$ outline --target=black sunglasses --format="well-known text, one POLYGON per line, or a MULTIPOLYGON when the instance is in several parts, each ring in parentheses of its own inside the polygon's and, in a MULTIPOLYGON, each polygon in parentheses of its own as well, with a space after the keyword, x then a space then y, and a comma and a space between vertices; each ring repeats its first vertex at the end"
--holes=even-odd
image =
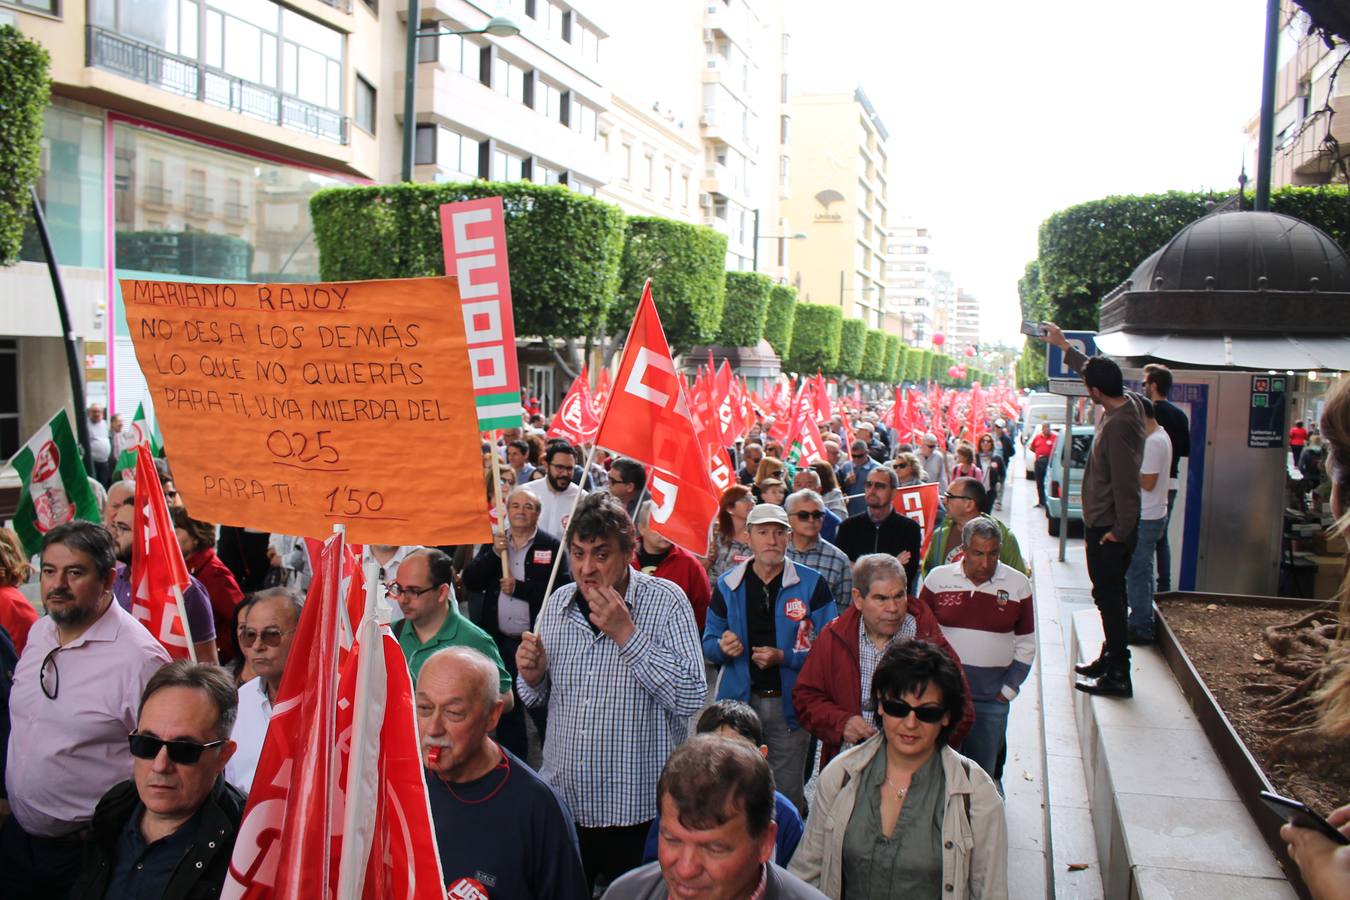
POLYGON ((152 760, 157 757, 161 748, 167 748, 170 761, 182 765, 195 765, 206 750, 224 745, 226 740, 218 740, 203 744, 189 741, 175 740, 166 741, 150 735, 132 732, 128 737, 130 752, 134 757, 145 760, 152 760))
POLYGON ((921 723, 934 724, 940 722, 947 712, 945 707, 933 705, 913 706, 903 701, 881 698, 878 703, 885 714, 896 719, 907 719, 912 712, 921 723))
POLYGON ((59 693, 59 671, 57 667, 56 658, 61 648, 57 647, 52 649, 45 657, 40 668, 40 687, 46 697, 51 700, 56 700, 59 693), (50 666, 50 677, 51 687, 48 686, 49 679, 48 674, 50 666))
POLYGON ((823 520, 824 516, 824 511, 802 511, 793 513, 793 517, 800 521, 819 520, 823 520))
POLYGON ((957 499, 974 501, 975 498, 964 495, 956 495, 948 493, 944 495, 944 499, 948 500, 948 501, 957 499))

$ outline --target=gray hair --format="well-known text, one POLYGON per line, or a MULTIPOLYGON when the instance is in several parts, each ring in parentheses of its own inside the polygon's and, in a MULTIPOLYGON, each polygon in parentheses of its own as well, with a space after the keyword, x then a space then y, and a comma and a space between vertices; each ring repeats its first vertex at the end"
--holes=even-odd
POLYGON ((888 477, 891 489, 896 489, 900 486, 899 477, 893 468, 887 465, 882 465, 877 467, 872 471, 881 472, 888 477))
POLYGON ((795 492, 788 496, 784 503, 784 508, 786 512, 791 513, 796 505, 804 501, 814 502, 820 506, 821 510, 825 510, 825 504, 823 498, 817 491, 810 489, 803 489, 795 492))
POLYGON ((230 738, 236 718, 238 703, 238 689, 229 673, 219 666, 180 659, 164 666, 154 673, 143 690, 138 711, 139 719, 147 702, 154 694, 163 689, 179 687, 197 690, 205 694, 215 707, 217 714, 213 730, 219 739, 226 740, 230 738))
POLYGON ((898 580, 907 590, 908 582, 905 570, 896 557, 889 554, 874 553, 860 556, 853 566, 853 585, 861 596, 866 596, 875 582, 882 580, 898 580))
POLYGON ((508 494, 504 502, 508 504, 514 499, 521 495, 531 501, 538 512, 542 512, 542 502, 538 495, 527 489, 524 484, 514 486, 508 494))
POLYGON ((114 570, 117 560, 117 543, 111 531, 101 524, 80 519, 76 519, 57 526, 46 532, 41 542, 41 555, 45 555, 46 549, 55 544, 60 544, 73 551, 85 554, 91 558, 97 575, 101 580, 114 570))
POLYGON ((432 665, 433 661, 439 660, 443 663, 453 660, 463 661, 473 670, 479 681, 480 694, 485 708, 489 708, 501 699, 499 672, 496 663, 480 651, 466 646, 449 646, 436 651, 427 658, 419 672, 419 681, 422 676, 432 665))
POLYGON ((968 546, 972 538, 993 539, 1001 548, 1002 533, 996 522, 986 516, 978 516, 967 522, 962 531, 962 544, 968 546))
POLYGON ((798 469, 794 478, 794 482, 796 477, 805 477, 810 481, 814 482, 815 489, 819 489, 822 483, 820 474, 811 465, 798 469))
POLYGON ((250 600, 250 606, 262 601, 274 599, 284 599, 294 617, 294 621, 298 623, 303 609, 303 599, 298 591, 282 586, 277 586, 269 588, 265 588, 254 593, 250 600))
POLYGON ((635 527, 639 529, 645 529, 648 525, 653 504, 653 500, 644 500, 638 506, 633 518, 635 527))

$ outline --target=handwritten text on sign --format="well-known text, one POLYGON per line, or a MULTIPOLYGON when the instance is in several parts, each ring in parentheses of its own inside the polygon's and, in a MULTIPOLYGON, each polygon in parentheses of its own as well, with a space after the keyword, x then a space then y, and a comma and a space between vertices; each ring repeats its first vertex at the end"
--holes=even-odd
POLYGON ((150 387, 176 482, 194 518, 292 535, 322 536, 336 523, 347 523, 349 542, 403 545, 477 543, 489 538, 482 500, 481 462, 464 329, 454 278, 319 284, 199 284, 122 280, 128 325, 140 365, 150 387))
POLYGON ((441 205, 440 210, 443 248, 447 274, 457 275, 480 430, 521 427, 522 413, 502 197, 497 196, 441 205))

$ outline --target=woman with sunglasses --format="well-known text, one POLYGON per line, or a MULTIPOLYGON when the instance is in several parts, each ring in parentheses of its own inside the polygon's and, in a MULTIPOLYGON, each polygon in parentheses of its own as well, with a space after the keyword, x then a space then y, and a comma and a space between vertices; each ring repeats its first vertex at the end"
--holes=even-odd
POLYGON ((871 679, 869 708, 863 714, 873 716, 879 733, 834 759, 821 774, 807 829, 792 859, 790 870, 831 898, 894 897, 1007 898, 1007 830, 1001 798, 985 771, 946 745, 964 707, 965 688, 959 668, 939 647, 922 640, 901 640, 886 650, 871 679))
POLYGON ((916 453, 906 451, 898 454, 890 464, 897 476, 900 487, 924 483, 924 471, 916 453))

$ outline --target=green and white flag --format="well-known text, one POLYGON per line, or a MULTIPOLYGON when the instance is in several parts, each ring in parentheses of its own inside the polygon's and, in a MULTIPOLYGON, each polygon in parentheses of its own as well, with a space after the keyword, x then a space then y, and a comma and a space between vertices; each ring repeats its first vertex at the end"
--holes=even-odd
POLYGON ((22 479, 22 489, 14 519, 15 529, 27 555, 35 555, 40 551, 43 535, 58 525, 77 519, 99 521, 98 507, 67 414, 63 408, 47 425, 42 427, 10 461, 22 479))
POLYGON ((126 469, 136 469, 136 447, 143 443, 147 444, 153 457, 163 456, 162 442, 159 438, 157 424, 147 420, 144 401, 138 407, 131 423, 127 427, 131 433, 120 442, 123 448, 114 465, 113 472, 119 473, 126 469))

